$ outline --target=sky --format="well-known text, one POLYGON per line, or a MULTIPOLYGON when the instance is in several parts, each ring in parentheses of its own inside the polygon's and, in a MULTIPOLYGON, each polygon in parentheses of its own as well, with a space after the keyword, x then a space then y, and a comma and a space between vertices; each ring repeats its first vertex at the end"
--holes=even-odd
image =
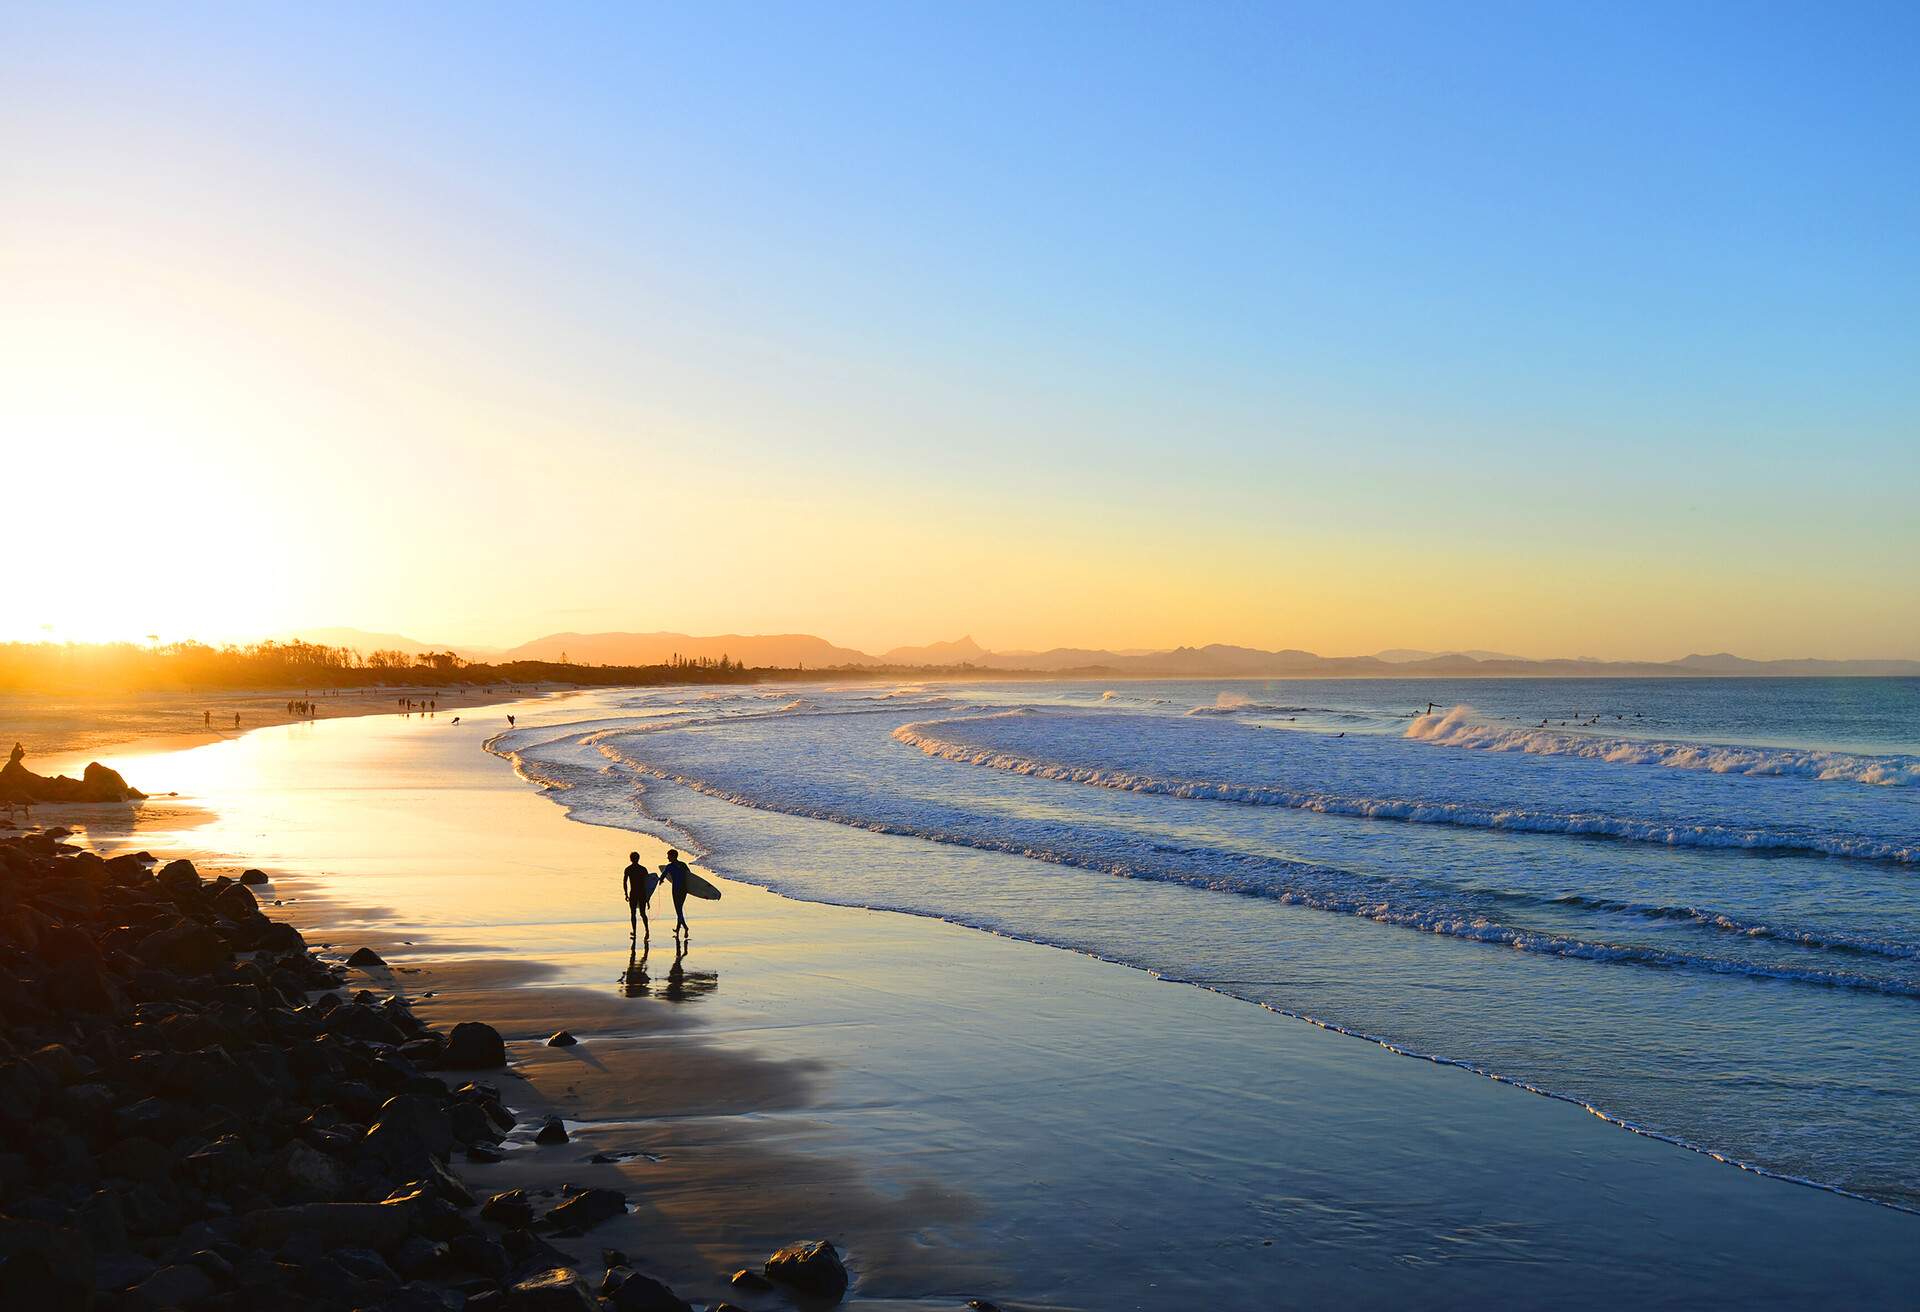
POLYGON ((12 540, 0 639, 241 638, 340 624, 459 644, 509 645, 552 631, 812 632, 867 651, 969 634, 992 649, 1219 642, 1347 654, 1395 646, 1654 659, 1725 649, 1756 657, 1920 657, 1920 8, 1909 4, 1336 4, 26 5, 0 0, 0 440, 12 540))

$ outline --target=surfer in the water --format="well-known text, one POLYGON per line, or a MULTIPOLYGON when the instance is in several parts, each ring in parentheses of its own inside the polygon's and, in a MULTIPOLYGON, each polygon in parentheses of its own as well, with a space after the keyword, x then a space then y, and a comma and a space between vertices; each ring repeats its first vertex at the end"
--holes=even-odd
POLYGON ((669 849, 667 861, 662 868, 659 876, 669 882, 676 916, 675 937, 685 930, 690 934, 684 914, 684 905, 687 895, 687 881, 692 872, 688 866, 680 860, 677 850, 669 849))
POLYGON ((647 906, 654 884, 654 878, 639 861, 638 851, 630 853, 630 862, 623 873, 623 891, 630 909, 630 937, 639 938, 640 927, 645 926, 650 939, 650 924, 647 918, 647 906))

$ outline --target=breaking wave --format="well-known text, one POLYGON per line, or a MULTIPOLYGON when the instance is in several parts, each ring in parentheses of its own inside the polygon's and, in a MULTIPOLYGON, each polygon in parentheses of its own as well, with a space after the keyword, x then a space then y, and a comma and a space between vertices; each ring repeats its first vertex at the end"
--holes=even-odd
POLYGON ((1640 945, 1608 943, 1507 925, 1465 908, 1429 903, 1404 883, 1354 871, 1214 848, 1157 847, 1151 865, 1049 842, 1034 842, 973 827, 962 829, 854 812, 843 806, 750 793, 667 765, 652 763, 604 741, 598 749, 625 767, 733 805, 833 823, 871 832, 1002 853, 1123 878, 1187 885, 1359 917, 1389 925, 1512 950, 1569 958, 1773 980, 1905 997, 1920 997, 1920 984, 1905 979, 1818 968, 1777 965, 1640 945))
POLYGON ((1640 764, 1724 774, 1795 777, 1889 786, 1920 786, 1920 759, 1903 756, 1865 756, 1829 751, 1623 739, 1560 732, 1545 728, 1504 726, 1477 720, 1473 708, 1462 703, 1439 716, 1424 716, 1409 725, 1404 737, 1437 745, 1484 751, 1580 757, 1619 764, 1640 764))
POLYGON ((1920 847, 1856 835, 1769 829, 1764 827, 1642 819, 1592 812, 1564 812, 1396 797, 1374 797, 1246 783, 1165 777, 1132 770, 1047 761, 999 749, 946 740, 927 732, 948 721, 905 724, 893 730, 893 738, 932 757, 1031 776, 1133 792, 1254 805, 1276 806, 1360 818, 1535 833, 1553 833, 1675 846, 1810 854, 1907 864, 1920 863, 1920 847))

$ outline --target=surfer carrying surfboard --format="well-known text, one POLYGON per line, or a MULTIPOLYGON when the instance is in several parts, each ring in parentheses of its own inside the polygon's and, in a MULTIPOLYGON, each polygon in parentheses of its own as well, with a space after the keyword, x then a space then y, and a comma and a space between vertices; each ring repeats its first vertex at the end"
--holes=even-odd
POLYGON ((659 878, 640 864, 638 851, 630 853, 630 862, 623 874, 623 891, 630 909, 630 936, 638 938, 640 924, 645 924, 650 938, 650 925, 647 921, 647 906, 659 878))
POLYGON ((661 867, 660 877, 669 883, 676 916, 675 934, 677 939, 680 932, 688 929, 684 914, 684 905, 688 892, 689 880, 696 877, 688 866, 681 860, 677 850, 669 849, 667 862, 661 867))

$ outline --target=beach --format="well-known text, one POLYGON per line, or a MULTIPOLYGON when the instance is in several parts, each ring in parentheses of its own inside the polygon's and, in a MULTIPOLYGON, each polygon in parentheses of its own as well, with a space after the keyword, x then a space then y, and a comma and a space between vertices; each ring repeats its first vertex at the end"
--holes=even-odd
POLYGON ((398 686, 361 688, 174 691, 89 695, 0 693, 0 727, 29 750, 28 765, 39 774, 77 773, 91 759, 168 749, 172 750, 229 740, 259 727, 356 716, 419 713, 431 717, 557 691, 556 685, 479 688, 467 686, 398 686), (296 702, 310 704, 311 711, 293 708, 296 702), (420 707, 416 713, 403 708, 409 701, 420 707))
POLYGON ((798 1238, 831 1238, 847 1257, 858 1303, 938 1308, 986 1298, 1006 1308, 1149 1308, 1480 1303, 1491 1286, 1521 1302, 1725 1305, 1762 1301, 1898 1305, 1920 1279, 1920 1220, 1890 1208, 1755 1174, 1611 1125, 1572 1106, 1108 961, 913 916, 796 901, 716 875, 723 901, 691 904, 692 940, 676 978, 668 926, 659 918, 640 982, 617 889, 627 849, 658 865, 662 841, 580 823, 482 747, 512 711, 524 726, 567 719, 569 706, 537 698, 463 722, 385 716, 262 730, 226 743, 109 761, 140 789, 180 796, 65 815, 98 850, 191 854, 206 874, 253 864, 271 872, 273 908, 338 958, 371 945, 393 974, 354 982, 403 992, 433 1024, 486 1018, 506 1035, 515 1078, 501 1081, 524 1142, 549 1110, 567 1119, 572 1144, 513 1149, 502 1164, 459 1166, 474 1192, 608 1183, 638 1202, 633 1213, 595 1228, 591 1245, 620 1248, 686 1298, 773 1306, 727 1288, 727 1274, 798 1238), (571 1048, 545 1046, 559 1028, 582 1040, 571 1048))

